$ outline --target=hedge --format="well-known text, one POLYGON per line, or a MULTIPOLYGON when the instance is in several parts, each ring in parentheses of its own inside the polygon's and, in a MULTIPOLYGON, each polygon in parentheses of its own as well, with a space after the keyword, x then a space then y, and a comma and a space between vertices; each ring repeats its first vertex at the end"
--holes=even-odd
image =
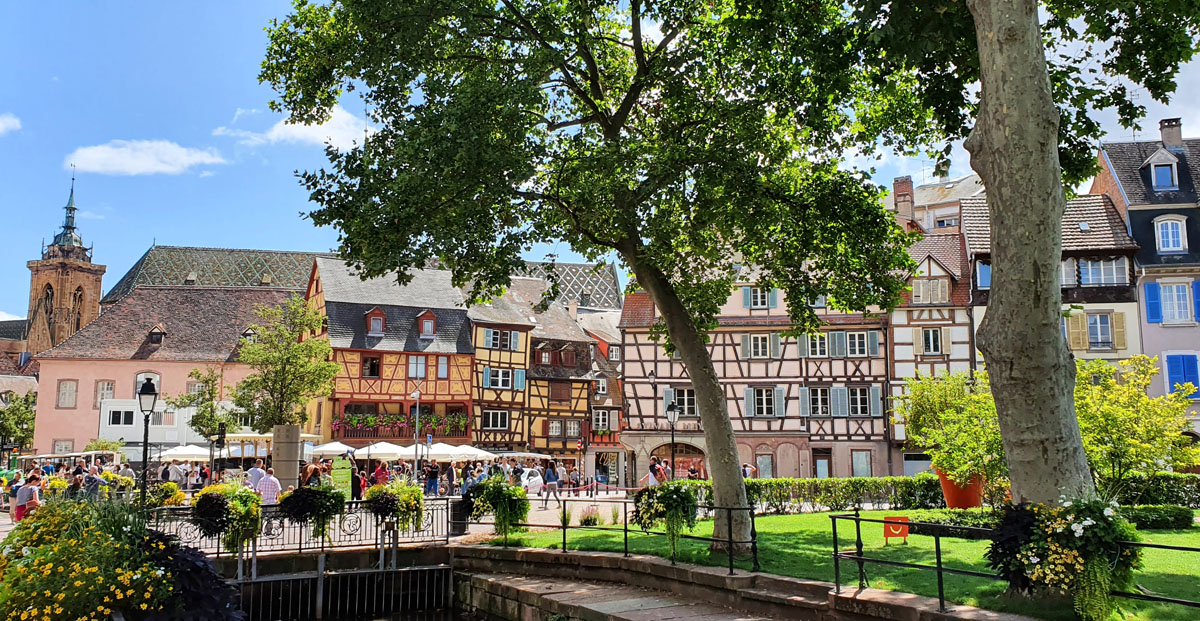
POLYGON ((1191 528, 1194 524, 1193 512, 1189 507, 1174 505, 1138 505, 1134 506, 1124 506, 1117 509, 1120 515, 1140 529, 1162 529, 1179 530, 1191 528))
POLYGON ((1195 509, 1200 508, 1200 474, 1170 473, 1157 473, 1150 475, 1137 474, 1132 476, 1118 495, 1117 501, 1122 505, 1177 505, 1195 509))
POLYGON ((925 526, 913 524, 910 528, 910 533, 917 535, 937 535, 971 540, 990 539, 990 533, 953 528, 957 526, 992 529, 1000 525, 1002 513, 993 509, 976 509, 955 509, 919 510, 907 514, 911 522, 940 525, 938 526, 925 526))
MULTIPOLYGON (((885 505, 893 509, 931 509, 945 507, 938 477, 930 472, 910 477, 802 478, 749 479, 745 481, 748 499, 772 513, 797 513, 806 506, 810 508, 824 507, 833 510, 843 510, 869 503, 877 507, 885 505)), ((702 505, 711 500, 711 481, 684 481, 684 483, 695 488, 702 505)))

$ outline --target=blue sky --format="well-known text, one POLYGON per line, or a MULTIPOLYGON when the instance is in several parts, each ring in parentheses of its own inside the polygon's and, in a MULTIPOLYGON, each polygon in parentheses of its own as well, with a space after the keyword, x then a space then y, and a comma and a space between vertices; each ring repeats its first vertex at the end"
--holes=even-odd
MULTIPOLYGON (((273 93, 255 79, 265 46, 264 25, 288 12, 287 2, 256 0, 252 2, 215 1, 200 3, 142 2, 114 3, 8 2, 0 28, 0 203, 6 230, 0 253, 0 318, 25 316, 28 303, 28 261, 39 257, 41 241, 51 238, 60 226, 69 189, 72 161, 78 165, 76 188, 79 233, 95 250, 94 260, 109 267, 103 284, 107 291, 151 244, 305 250, 326 250, 336 245, 336 231, 316 228, 298 215, 311 208, 292 171, 322 166, 324 140, 345 145, 363 134, 362 110, 339 110, 329 125, 318 127, 287 126, 265 106, 273 93)), ((1186 135, 1200 135, 1200 64, 1192 63, 1181 76, 1180 105, 1151 107, 1144 135, 1156 134, 1157 118, 1182 115, 1186 135)), ((929 176, 929 165, 920 161, 885 157, 877 166, 876 180, 887 185, 895 175, 911 174, 918 183, 929 176)), ((952 172, 963 173, 968 162, 959 157, 952 172)), ((572 258, 564 245, 554 249, 564 261, 572 258)), ((1110 121, 1105 126, 1117 136, 1128 135, 1110 121)), ((544 247, 527 258, 542 258, 544 247)))

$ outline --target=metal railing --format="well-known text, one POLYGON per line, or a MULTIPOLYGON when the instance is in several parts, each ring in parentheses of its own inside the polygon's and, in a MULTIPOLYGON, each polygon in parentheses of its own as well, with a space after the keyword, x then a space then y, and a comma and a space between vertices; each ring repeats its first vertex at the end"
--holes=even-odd
POLYGON ((258 578, 252 581, 233 582, 239 593, 239 604, 248 621, 378 618, 402 613, 406 619, 420 618, 420 614, 449 609, 453 604, 452 568, 445 565, 391 569, 375 569, 344 571, 325 571, 323 564, 315 572, 258 578))
MULTIPOLYGON (((862 517, 856 508, 854 513, 831 514, 832 529, 835 593, 841 594, 841 561, 853 561, 857 564, 859 588, 867 588, 865 564, 870 563, 888 566, 936 571, 939 612, 945 612, 945 575, 958 575, 997 580, 1005 580, 999 574, 944 566, 941 543, 943 538, 959 539, 973 534, 976 539, 992 539, 996 530, 987 528, 894 520, 862 517), (922 564, 865 556, 861 526, 863 522, 909 527, 910 536, 928 536, 934 538, 934 565, 922 564), (842 550, 839 543, 838 520, 854 522, 855 528, 855 546, 853 550, 842 550), (911 527, 919 527, 926 532, 912 532, 911 527)), ((1145 593, 1112 591, 1111 596, 1142 601, 1176 604, 1200 609, 1200 601, 1166 597, 1145 593)), ((1137 542, 1119 541, 1118 548, 1136 548, 1157 549, 1200 553, 1200 548, 1137 542)))
MULTIPOLYGON (((623 534, 623 553, 625 557, 630 557, 629 544, 630 533, 666 537, 670 536, 666 532, 640 528, 635 524, 632 530, 629 523, 633 500, 612 498, 598 499, 581 498, 577 499, 563 497, 556 516, 560 518, 557 524, 522 523, 515 525, 524 528, 551 529, 561 531, 561 552, 568 552, 568 530, 584 531, 619 532, 623 534), (571 503, 582 504, 589 506, 599 503, 620 505, 621 525, 571 525, 564 517, 571 503)), ((723 545, 726 551, 729 575, 735 575, 735 558, 738 550, 749 545, 753 572, 760 571, 755 510, 753 506, 747 507, 726 507, 710 505, 699 505, 699 510, 704 512, 705 517, 725 512, 726 533, 717 533, 715 520, 713 537, 680 534, 680 539, 699 541, 723 545), (747 512, 751 527, 749 540, 734 539, 733 526, 733 512, 747 512)), ((509 535, 505 532, 502 545, 506 547, 510 545, 509 535)), ((672 565, 676 564, 676 553, 672 548, 670 559, 672 565)), ((537 498, 526 499, 532 507, 537 498)), ((511 504, 521 500, 509 498, 511 504)), ((572 513, 572 519, 580 517, 572 513)))

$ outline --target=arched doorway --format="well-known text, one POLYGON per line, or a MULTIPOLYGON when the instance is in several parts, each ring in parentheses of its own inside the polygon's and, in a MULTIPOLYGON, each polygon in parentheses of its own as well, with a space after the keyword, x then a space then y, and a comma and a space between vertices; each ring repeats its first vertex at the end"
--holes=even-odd
MULTIPOLYGON (((676 442, 674 450, 675 460, 671 467, 675 470, 675 478, 688 478, 689 469, 694 466, 700 479, 708 479, 704 451, 690 444, 676 442)), ((652 450, 651 455, 662 460, 671 460, 671 446, 668 442, 652 450)))

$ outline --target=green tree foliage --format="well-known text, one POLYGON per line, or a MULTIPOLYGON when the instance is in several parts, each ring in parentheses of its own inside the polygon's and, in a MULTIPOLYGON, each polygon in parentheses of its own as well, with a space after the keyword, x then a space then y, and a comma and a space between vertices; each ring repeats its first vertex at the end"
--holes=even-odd
POLYGON ((958 484, 964 485, 977 475, 992 485, 1005 482, 1008 471, 996 410, 986 371, 978 371, 973 379, 966 373, 916 377, 908 382, 908 393, 899 400, 896 408, 897 422, 904 424, 910 443, 919 448, 926 448, 934 467, 958 484))
POLYGON ((223 403, 221 398, 224 384, 223 372, 218 368, 210 366, 202 370, 197 368, 190 371, 187 377, 198 384, 198 389, 167 399, 168 406, 176 409, 195 408, 188 425, 197 433, 207 438, 217 434, 220 424, 224 423, 231 432, 239 427, 238 413, 223 403))
POLYGON ((1190 396, 1197 388, 1188 384, 1168 395, 1151 398, 1147 392, 1158 371, 1155 358, 1137 355, 1114 366, 1102 360, 1078 360, 1075 388, 1075 406, 1089 465, 1101 493, 1107 498, 1114 498, 1125 490, 1131 474, 1159 472, 1169 467, 1180 468, 1193 466, 1200 461, 1200 448, 1182 434, 1191 428, 1189 413, 1194 409, 1190 396))
POLYGON ((93 451, 104 451, 121 453, 124 446, 123 442, 119 440, 114 440, 95 438, 87 443, 83 450, 84 452, 93 451))
POLYGON ((37 395, 36 391, 30 391, 22 396, 11 395, 6 404, 0 411, 0 436, 20 446, 25 446, 32 442, 36 415, 36 407, 37 395))
POLYGON ((236 385, 233 401, 235 406, 248 415, 256 432, 267 433, 277 424, 300 424, 306 420, 304 407, 310 399, 330 394, 339 365, 329 360, 332 350, 327 340, 307 337, 321 328, 322 319, 319 313, 308 306, 302 297, 293 294, 283 305, 262 307, 256 311, 263 324, 250 327, 257 337, 252 341, 244 337, 239 344, 239 361, 251 367, 253 372, 236 385))

